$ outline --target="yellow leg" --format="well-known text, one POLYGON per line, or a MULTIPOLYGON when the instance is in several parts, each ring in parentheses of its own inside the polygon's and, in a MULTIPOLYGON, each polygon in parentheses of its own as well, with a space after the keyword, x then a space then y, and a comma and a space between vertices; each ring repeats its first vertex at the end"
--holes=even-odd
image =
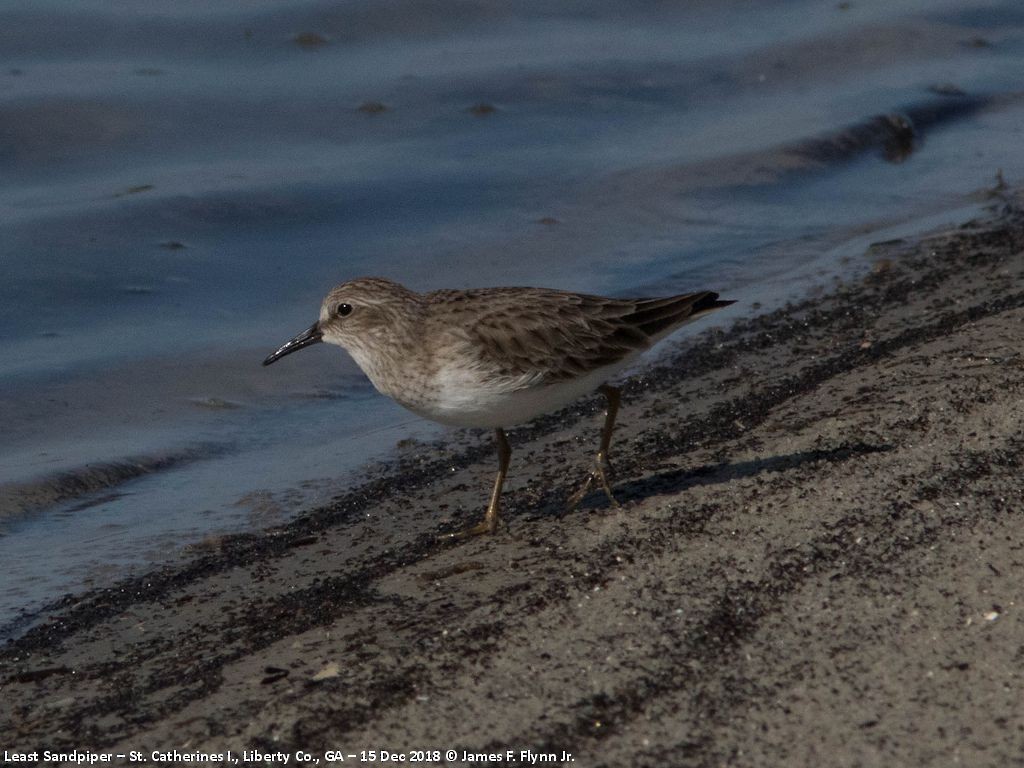
POLYGON ((499 520, 499 512, 501 492, 510 461, 511 451, 504 430, 496 427, 495 432, 498 451, 499 465, 498 471, 488 506, 483 521, 476 525, 460 532, 448 535, 441 538, 467 538, 485 533, 492 534, 496 531, 499 520))
POLYGON ((582 501, 595 481, 599 482, 613 506, 620 506, 612 492, 608 477, 608 472, 611 468, 609 457, 610 443, 616 417, 619 409, 621 398, 621 389, 607 385, 603 385, 597 390, 606 396, 607 402, 604 425, 602 431, 600 445, 594 468, 590 472, 581 488, 574 493, 568 500, 568 508, 573 509, 582 501))

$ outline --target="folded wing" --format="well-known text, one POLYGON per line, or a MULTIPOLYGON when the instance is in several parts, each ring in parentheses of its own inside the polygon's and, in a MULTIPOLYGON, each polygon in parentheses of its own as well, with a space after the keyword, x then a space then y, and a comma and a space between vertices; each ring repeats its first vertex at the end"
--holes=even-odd
POLYGON ((683 324, 734 303, 718 300, 718 293, 707 291, 655 299, 616 299, 540 289, 499 289, 464 292, 458 302, 467 302, 461 307, 455 306, 453 318, 473 319, 472 325, 462 327, 473 347, 479 349, 481 365, 494 370, 500 376, 521 380, 531 386, 570 379, 619 362, 647 348, 683 324))

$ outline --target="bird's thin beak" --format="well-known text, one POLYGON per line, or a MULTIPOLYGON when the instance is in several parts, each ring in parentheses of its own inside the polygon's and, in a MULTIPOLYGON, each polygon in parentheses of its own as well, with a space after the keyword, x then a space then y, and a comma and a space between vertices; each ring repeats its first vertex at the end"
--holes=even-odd
POLYGON ((319 322, 314 324, 287 342, 274 352, 267 357, 263 362, 264 366, 270 365, 277 360, 300 349, 318 343, 322 341, 322 333, 319 327, 319 322))

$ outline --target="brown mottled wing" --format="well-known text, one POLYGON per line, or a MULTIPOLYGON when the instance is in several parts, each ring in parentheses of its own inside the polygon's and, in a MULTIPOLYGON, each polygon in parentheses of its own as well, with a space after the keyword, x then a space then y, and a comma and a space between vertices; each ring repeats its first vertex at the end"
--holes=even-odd
POLYGON ((519 288, 497 288, 461 292, 447 291, 432 294, 429 298, 446 304, 454 322, 463 327, 475 346, 479 347, 482 361, 502 374, 514 377, 537 374, 536 383, 566 380, 618 362, 630 354, 646 349, 661 337, 683 323, 733 302, 717 300, 718 294, 710 291, 656 299, 616 299, 541 289, 519 288))

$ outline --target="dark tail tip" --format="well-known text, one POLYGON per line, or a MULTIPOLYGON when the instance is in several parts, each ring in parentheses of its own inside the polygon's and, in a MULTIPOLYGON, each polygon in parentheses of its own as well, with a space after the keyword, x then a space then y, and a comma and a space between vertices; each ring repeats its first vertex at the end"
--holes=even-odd
POLYGON ((694 304, 692 310, 693 314, 708 312, 724 308, 737 302, 734 300, 718 300, 719 293, 713 292, 707 292, 694 304))

